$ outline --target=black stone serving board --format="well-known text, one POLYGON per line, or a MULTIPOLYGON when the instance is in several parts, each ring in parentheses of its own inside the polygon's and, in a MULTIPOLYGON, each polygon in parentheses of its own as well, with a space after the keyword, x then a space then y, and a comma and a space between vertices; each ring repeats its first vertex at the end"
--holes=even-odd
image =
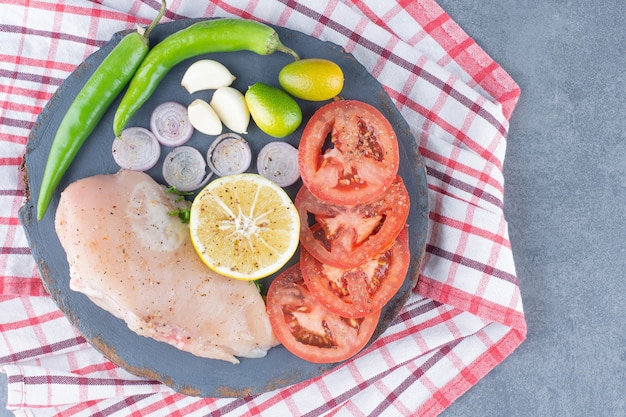
MULTIPOLYGON (((72 182, 92 175, 117 172, 118 168, 111 155, 113 115, 121 97, 116 100, 83 146, 61 183, 44 218, 37 222, 35 206, 47 157, 56 129, 75 95, 104 58, 127 32, 120 32, 78 67, 58 89, 37 119, 29 137, 23 166, 27 190, 27 200, 20 212, 20 219, 25 228, 30 247, 39 269, 44 285, 54 301, 88 342, 116 364, 134 374, 157 380, 184 394, 205 397, 238 397, 266 392, 322 375, 340 364, 319 365, 299 359, 280 346, 271 349, 266 357, 259 359, 242 358, 240 365, 197 357, 161 342, 134 334, 123 322, 95 305, 85 295, 70 290, 68 266, 65 253, 54 230, 54 216, 61 191, 72 182)), ((341 96, 346 99, 357 99, 374 105, 389 119, 395 130, 399 141, 401 162, 399 171, 409 191, 411 202, 409 218, 411 265, 403 286, 396 295, 383 309, 379 325, 370 343, 381 335, 403 306, 416 282, 424 251, 428 219, 427 183, 424 165, 409 127, 383 88, 354 57, 338 46, 286 28, 275 27, 283 43, 298 52, 302 58, 327 58, 340 65, 346 78, 341 96)), ((187 105, 195 98, 210 100, 211 91, 188 94, 179 84, 184 72, 196 59, 208 58, 223 62, 237 78, 232 86, 244 92, 248 86, 259 80, 278 87, 278 71, 294 58, 279 52, 269 56, 260 56, 250 52, 232 52, 204 55, 181 63, 171 70, 152 97, 134 117, 129 125, 148 127, 150 114, 159 103, 171 100, 187 105)), ((172 33, 201 20, 187 19, 158 25, 150 36, 152 46, 172 33)), ((299 101, 303 112, 303 125, 285 140, 297 147, 300 135, 307 120, 323 103, 299 101)), ((251 122, 246 139, 250 142, 254 159, 263 144, 272 139, 263 133, 251 122)), ((213 139, 196 132, 188 144, 205 153, 213 139)), ((169 148, 163 147, 159 164, 147 173, 163 184, 160 165, 169 148)), ((293 198, 301 185, 299 181, 286 189, 293 198)), ((288 266, 299 258, 297 254, 288 266)), ((249 171, 255 172, 254 163, 249 171)))

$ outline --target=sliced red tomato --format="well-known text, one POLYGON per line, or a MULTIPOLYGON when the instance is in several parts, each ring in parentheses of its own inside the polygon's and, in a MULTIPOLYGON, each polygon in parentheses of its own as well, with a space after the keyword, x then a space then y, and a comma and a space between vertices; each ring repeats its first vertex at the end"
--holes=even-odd
POLYGON ((393 243, 405 224, 409 213, 410 202, 408 193, 401 178, 396 175, 396 179, 388 189, 374 200, 357 206, 344 206, 329 204, 315 197, 306 187, 302 187, 296 196, 295 201, 301 220, 300 243, 310 254, 323 263, 340 268, 350 268, 358 266, 385 250, 393 243), (311 225, 309 222, 311 215, 316 222, 311 225))
POLYGON ((397 174, 399 163, 399 149, 396 135, 391 125, 384 115, 373 106, 356 100, 340 100, 325 105, 315 112, 305 127, 299 145, 299 169, 304 185, 319 199, 338 205, 352 205, 365 203, 376 197, 390 186, 397 174))
POLYGON ((309 254, 306 250, 302 249, 300 261, 302 274, 307 287, 320 303, 335 313, 347 317, 362 317, 380 310, 393 297, 403 284, 409 267, 410 259, 407 228, 405 227, 391 247, 362 264, 354 268, 346 269, 333 267, 322 263, 309 254))
POLYGON ((284 271, 276 277, 268 289, 267 298, 267 310, 274 334, 291 353, 305 360, 316 363, 331 363, 343 361, 360 352, 370 339, 378 323, 380 312, 376 312, 362 318, 344 318, 330 311, 320 304, 307 288, 302 277, 300 265, 296 264, 284 271))

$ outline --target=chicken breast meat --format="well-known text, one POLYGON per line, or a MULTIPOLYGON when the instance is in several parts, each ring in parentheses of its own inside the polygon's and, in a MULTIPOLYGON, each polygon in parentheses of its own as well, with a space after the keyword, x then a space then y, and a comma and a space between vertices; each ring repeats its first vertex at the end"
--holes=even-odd
POLYGON ((176 195, 165 192, 165 187, 157 183, 145 173, 124 170, 112 175, 99 175, 79 180, 69 186, 62 192, 55 220, 55 227, 69 263, 71 289, 85 294, 97 305, 125 321, 129 328, 138 334, 156 339, 198 356, 239 363, 238 357, 263 357, 269 349, 279 343, 272 331, 262 297, 253 283, 230 279, 216 274, 201 262, 192 245, 187 225, 183 224, 178 217, 167 213, 177 208, 176 195))

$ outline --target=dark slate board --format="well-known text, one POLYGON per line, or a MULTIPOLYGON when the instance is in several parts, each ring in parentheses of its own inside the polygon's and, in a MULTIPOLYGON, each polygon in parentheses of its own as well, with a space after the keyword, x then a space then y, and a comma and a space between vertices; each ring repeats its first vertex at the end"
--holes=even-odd
MULTIPOLYGON (((261 359, 242 359, 239 365, 196 357, 164 343, 136 335, 120 320, 96 306, 85 296, 69 289, 69 275, 66 257, 54 230, 54 216, 58 203, 60 191, 75 180, 97 174, 118 172, 118 168, 111 155, 113 115, 121 96, 114 103, 83 147, 62 181, 43 220, 38 222, 35 218, 35 205, 48 152, 57 127, 76 93, 103 59, 127 32, 118 34, 77 68, 58 89, 38 118, 29 137, 24 165, 28 199, 20 214, 20 219, 25 227, 30 246, 39 268, 45 286, 53 299, 80 333, 97 349, 116 364, 135 374, 160 381, 183 394, 206 397, 236 397, 257 394, 303 381, 320 375, 340 364, 320 365, 307 362, 294 356, 281 346, 271 349, 266 357, 261 359)), ((339 64, 347 77, 341 96, 347 99, 357 99, 374 105, 390 120, 398 136, 401 156, 400 171, 411 197, 411 209, 409 218, 411 265, 403 286, 383 310, 373 341, 388 327, 406 301, 416 281, 424 251, 428 217, 427 183, 424 165, 408 125, 382 87, 352 55, 345 52, 340 47, 285 28, 275 27, 283 43, 297 51, 302 58, 315 57, 327 58, 339 64)), ((277 76, 280 69, 293 59, 288 55, 279 53, 269 56, 260 56, 250 52, 207 54, 179 64, 164 79, 158 90, 131 121, 130 125, 149 127, 149 117, 153 109, 162 101, 173 100, 186 105, 196 98, 210 99, 210 92, 200 92, 190 95, 179 84, 185 70, 195 60, 205 58, 219 60, 238 77, 232 86, 243 92, 252 83, 259 81, 278 86, 277 76)), ((156 26, 150 37, 152 46, 168 35, 199 20, 182 20, 156 26)), ((305 123, 321 103, 299 101, 305 121, 299 129, 285 140, 296 146, 305 123)), ((248 138, 255 156, 266 141, 273 139, 263 134, 251 121, 248 138)), ((196 132, 188 144, 205 153, 213 139, 196 132)), ((159 182, 163 182, 159 164, 148 172, 159 182)), ((286 190, 293 197, 301 185, 300 181, 286 190)), ((160 163, 169 149, 163 147, 160 163)))

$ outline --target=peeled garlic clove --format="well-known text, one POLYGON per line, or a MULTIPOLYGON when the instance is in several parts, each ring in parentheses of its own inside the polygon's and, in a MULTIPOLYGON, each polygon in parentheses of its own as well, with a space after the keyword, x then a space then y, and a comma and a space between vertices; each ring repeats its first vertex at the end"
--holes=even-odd
POLYGON ((242 93, 234 88, 228 86, 219 88, 214 93, 210 104, 224 125, 234 132, 241 134, 247 134, 247 129, 250 119, 250 113, 246 104, 244 96, 242 93))
POLYGON ((218 115, 211 105, 205 101, 200 99, 195 99, 187 108, 189 120, 193 127, 197 130, 207 135, 218 135, 222 133, 222 123, 218 115))
POLYGON ((181 85, 190 93, 192 93, 203 90, 215 89, 231 85, 235 78, 225 66, 219 62, 209 59, 205 59, 194 62, 186 71, 181 81, 181 85))

